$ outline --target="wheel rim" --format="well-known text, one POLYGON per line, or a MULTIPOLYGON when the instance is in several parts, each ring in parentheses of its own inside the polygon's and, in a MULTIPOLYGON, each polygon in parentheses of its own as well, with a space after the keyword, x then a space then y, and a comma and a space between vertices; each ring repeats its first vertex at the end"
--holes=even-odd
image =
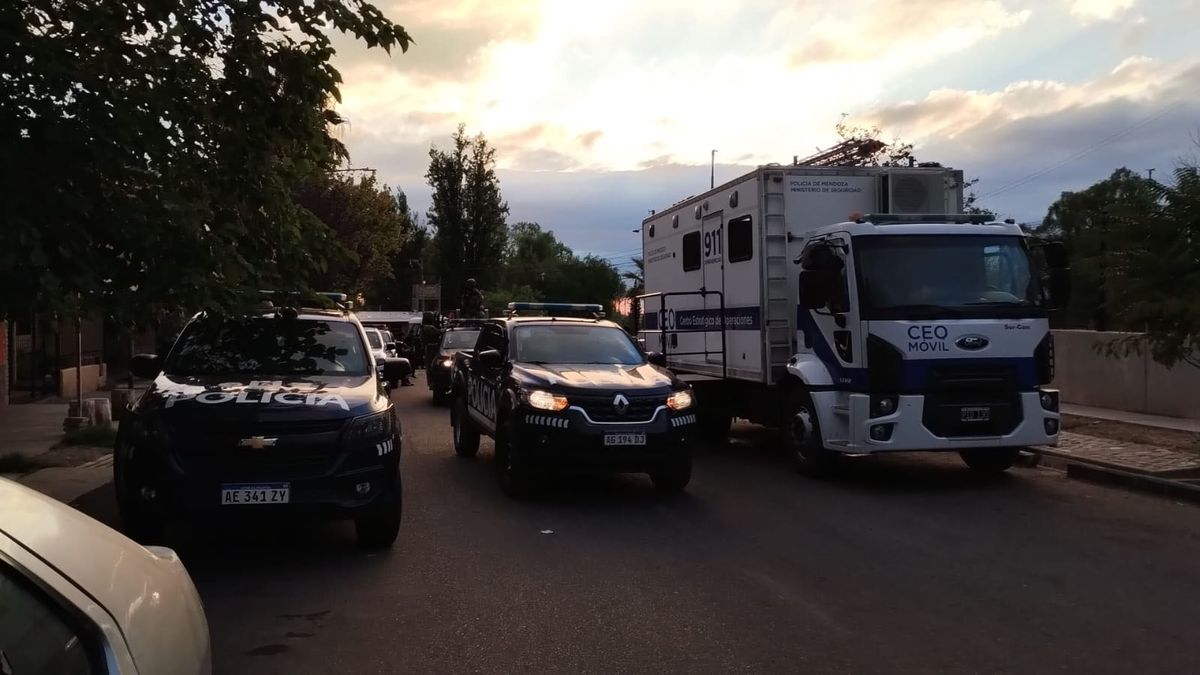
POLYGON ((812 430, 811 414, 806 407, 802 406, 796 410, 790 421, 789 430, 795 455, 802 460, 807 462, 810 458, 806 451, 811 440, 812 430))

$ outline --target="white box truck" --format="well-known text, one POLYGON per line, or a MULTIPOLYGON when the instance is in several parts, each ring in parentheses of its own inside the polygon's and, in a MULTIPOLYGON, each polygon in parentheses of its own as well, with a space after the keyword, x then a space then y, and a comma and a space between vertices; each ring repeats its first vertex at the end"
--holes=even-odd
POLYGON ((768 165, 649 216, 642 227, 646 295, 640 301, 638 336, 697 390, 703 433, 724 436, 733 417, 780 427, 782 441, 802 472, 824 473, 838 456, 900 451, 956 451, 975 470, 998 473, 1011 466, 1024 446, 1057 444, 1059 392, 1046 388, 1053 374, 1053 345, 1046 312, 1066 294, 1066 260, 1061 245, 1032 241, 1016 224, 962 214, 962 172, 947 168, 819 167, 768 165))

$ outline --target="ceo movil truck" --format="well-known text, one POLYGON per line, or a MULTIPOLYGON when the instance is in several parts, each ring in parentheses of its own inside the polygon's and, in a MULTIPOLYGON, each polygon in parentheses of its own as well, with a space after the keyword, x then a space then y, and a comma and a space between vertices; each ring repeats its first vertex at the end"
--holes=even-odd
POLYGON ((1007 470, 1025 446, 1057 443, 1059 392, 1046 388, 1053 375, 1053 345, 1046 312, 1065 300, 1066 258, 1060 245, 1033 241, 1015 223, 995 223, 989 215, 961 215, 962 173, 948 168, 823 168, 770 165, 651 216, 642 225, 647 293, 641 300, 639 335, 648 349, 664 352, 669 366, 696 390, 701 435, 725 435, 734 416, 779 427, 783 444, 802 472, 819 475, 841 456, 903 451, 958 451, 971 468, 985 473, 1007 470))

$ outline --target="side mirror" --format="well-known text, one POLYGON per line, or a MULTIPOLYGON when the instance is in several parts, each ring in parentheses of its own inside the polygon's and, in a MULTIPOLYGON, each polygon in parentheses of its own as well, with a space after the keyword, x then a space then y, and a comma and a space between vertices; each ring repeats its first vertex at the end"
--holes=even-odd
POLYGON ((495 369, 500 367, 503 363, 503 359, 499 351, 493 349, 489 349, 478 352, 474 358, 479 367, 486 369, 495 369))
POLYGON ((384 344, 384 349, 387 351, 396 351, 396 342, 388 342, 384 344))
POLYGON ((130 372, 136 377, 143 379, 153 379, 157 377, 162 368, 161 360, 156 354, 138 354, 133 356, 130 362, 130 372))
POLYGON ((667 368, 667 357, 661 352, 653 351, 646 354, 646 357, 648 362, 652 365, 667 368))
POLYGON ((412 367, 408 359, 402 358, 389 358, 383 361, 381 370, 382 378, 390 382, 404 378, 412 373, 412 367))
POLYGON ((828 275, 821 271, 811 270, 802 270, 799 276, 799 297, 801 306, 807 309, 821 309, 827 305, 831 290, 828 275))

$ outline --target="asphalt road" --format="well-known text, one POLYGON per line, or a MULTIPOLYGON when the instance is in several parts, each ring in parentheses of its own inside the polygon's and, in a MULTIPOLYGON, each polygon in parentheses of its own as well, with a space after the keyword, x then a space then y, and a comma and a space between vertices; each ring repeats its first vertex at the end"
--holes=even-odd
MULTIPOLYGON (((1084 672, 1200 673, 1200 507, 1071 481, 1050 470, 1017 469, 1000 481, 978 481, 953 457, 925 456, 856 461, 839 480, 818 483, 796 476, 756 427, 737 427, 729 445, 700 448, 692 484, 684 498, 661 499, 644 476, 571 479, 530 502, 504 498, 493 480, 490 441, 472 461, 453 456, 447 412, 430 404, 428 391, 420 383, 395 395, 404 426, 405 515, 399 542, 389 553, 370 555, 357 551, 349 523, 304 523, 286 527, 246 524, 182 528, 172 536, 205 600, 217 673, 566 672, 1084 672)), ((79 507, 111 524, 115 511, 110 486, 82 497, 79 507)))

